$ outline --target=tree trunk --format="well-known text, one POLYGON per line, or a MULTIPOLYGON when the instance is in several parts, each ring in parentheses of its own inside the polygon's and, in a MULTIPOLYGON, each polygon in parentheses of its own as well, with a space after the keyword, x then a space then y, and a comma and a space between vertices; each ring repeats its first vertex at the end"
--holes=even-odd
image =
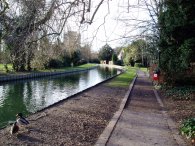
POLYGON ((10 59, 13 65, 13 69, 17 72, 22 71, 26 71, 25 66, 26 68, 26 61, 25 57, 26 59, 26 54, 25 49, 22 44, 21 46, 18 42, 15 46, 15 44, 9 45, 9 49, 11 50, 11 57, 10 59))

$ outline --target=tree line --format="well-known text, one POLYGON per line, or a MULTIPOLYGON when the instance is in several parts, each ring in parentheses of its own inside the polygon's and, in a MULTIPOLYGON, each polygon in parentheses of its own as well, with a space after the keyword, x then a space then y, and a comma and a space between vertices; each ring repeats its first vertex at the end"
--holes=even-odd
MULTIPOLYGON (((99 8, 104 2, 104 0, 99 0, 92 9, 91 0, 75 0, 71 1, 55 0, 51 1, 41 0, 16 0, 12 1, 6 0, 1 0, 0 5, 0 36, 1 48, 5 48, 1 52, 1 60, 4 60, 5 64, 9 61, 13 64, 13 69, 16 71, 22 71, 31 70, 35 68, 44 68, 50 66, 60 65, 68 64, 66 65, 81 63, 83 58, 88 62, 90 57, 89 53, 90 44, 85 45, 82 53, 81 51, 81 46, 72 47, 72 51, 70 51, 71 45, 64 45, 63 41, 61 37, 67 24, 68 20, 74 18, 79 26, 86 23, 91 24, 99 8)), ((137 21, 136 29, 140 28, 140 34, 136 39, 135 35, 128 46, 118 48, 123 48, 123 64, 131 64, 134 62, 140 62, 145 66, 156 61, 164 74, 165 78, 171 82, 174 82, 182 77, 186 72, 190 72, 194 61, 195 49, 195 22, 194 18, 195 10, 195 2, 190 0, 179 0, 175 1, 167 0, 138 0, 136 5, 130 5, 129 1, 126 3, 128 12, 132 9, 136 7, 140 9, 147 10, 151 20, 137 20, 131 17, 119 20, 127 24, 132 20, 137 21)), ((112 49, 109 48, 109 45, 105 45, 105 49, 100 49, 99 57, 101 60, 105 57, 111 60, 116 60, 117 53, 113 53, 112 49), (107 56, 101 56, 100 54, 106 54, 107 56), (103 51, 109 51, 106 53, 103 51)), ((130 36, 124 36, 124 38, 128 38, 130 36)))
MULTIPOLYGON (((76 25, 80 26, 86 24, 91 24, 99 8, 102 4, 104 0, 101 0, 92 5, 91 4, 91 0, 66 0, 68 1, 60 0, 54 0, 50 1, 44 0, 1 0, 0 3, 0 34, 1 54, 1 58, 5 63, 11 62, 15 71, 29 71, 34 68, 47 67, 50 61, 53 63, 55 62, 57 54, 61 54, 62 49, 60 50, 62 40, 61 39, 63 33, 67 25, 69 19, 75 20, 76 25), (90 14, 91 17, 89 17, 89 12, 90 14)), ((75 60, 81 53, 77 47, 71 54, 67 55, 67 50, 63 50, 64 56, 59 56, 75 64, 75 60)), ((65 63, 68 61, 64 61, 65 63)))
POLYGON ((168 0, 163 3, 163 9, 158 18, 160 35, 159 36, 159 41, 158 45, 160 50, 160 62, 159 64, 162 69, 166 74, 167 79, 172 80, 173 82, 178 79, 182 79, 183 75, 187 73, 187 69, 189 72, 192 65, 191 63, 195 62, 195 56, 194 58, 195 52, 195 21, 194 17, 195 11, 194 6, 195 8, 195 1, 186 0, 172 1, 168 0))
MULTIPOLYGON (((150 16, 150 20, 135 20, 138 27, 142 29, 139 37, 145 38, 147 44, 147 48, 150 53, 153 59, 152 60, 156 58, 156 63, 158 64, 158 68, 160 68, 167 83, 174 83, 180 80, 195 81, 194 76, 195 48, 195 17, 194 19, 195 11, 195 1, 187 0, 175 0, 177 1, 169 0, 151 0, 153 1, 145 0, 138 0, 136 5, 131 5, 127 3, 128 10, 132 8, 132 9, 136 7, 143 10, 147 10, 147 11, 150 16)), ((128 20, 130 23, 132 19, 131 16, 129 19, 121 20, 128 24, 128 20)))

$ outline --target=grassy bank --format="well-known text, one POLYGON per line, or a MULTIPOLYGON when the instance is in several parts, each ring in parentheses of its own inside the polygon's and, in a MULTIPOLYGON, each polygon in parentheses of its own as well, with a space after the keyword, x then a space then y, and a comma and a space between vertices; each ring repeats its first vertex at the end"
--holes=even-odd
POLYGON ((112 81, 107 84, 108 85, 114 87, 129 87, 129 85, 135 76, 136 74, 136 70, 138 69, 131 67, 126 67, 126 72, 125 72, 122 74, 113 79, 112 81))
POLYGON ((145 67, 140 67, 139 69, 144 72, 146 73, 150 71, 145 67))
POLYGON ((74 70, 85 69, 97 66, 97 64, 86 64, 78 66, 72 67, 55 68, 46 69, 42 70, 40 70, 29 72, 13 72, 12 65, 10 64, 9 63, 8 68, 10 72, 8 73, 7 74, 3 64, 0 64, 0 73, 5 74, 3 75, 16 74, 14 75, 21 74, 19 75, 24 74, 28 74, 34 72, 32 73, 41 72, 56 72, 67 71, 74 70))
POLYGON ((38 72, 52 72, 50 71, 54 72, 57 71, 58 72, 62 71, 66 71, 78 69, 85 69, 97 66, 97 64, 93 64, 87 63, 89 64, 84 64, 79 66, 71 67, 56 68, 45 69, 43 70, 38 70, 38 72))

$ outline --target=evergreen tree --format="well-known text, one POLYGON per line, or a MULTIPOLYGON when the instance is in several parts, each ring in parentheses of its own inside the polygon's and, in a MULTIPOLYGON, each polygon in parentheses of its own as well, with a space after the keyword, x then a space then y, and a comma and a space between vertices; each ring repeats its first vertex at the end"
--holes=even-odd
POLYGON ((186 0, 182 0, 176 1, 167 0, 166 2, 165 0, 165 5, 164 12, 162 12, 159 18, 160 30, 160 39, 159 44, 161 53, 160 56, 160 67, 165 71, 168 78, 166 79, 171 79, 173 82, 189 68, 190 62, 194 61, 193 55, 195 54, 194 48, 195 46, 195 21, 194 17, 195 11, 194 6, 195 8, 195 1, 186 0))

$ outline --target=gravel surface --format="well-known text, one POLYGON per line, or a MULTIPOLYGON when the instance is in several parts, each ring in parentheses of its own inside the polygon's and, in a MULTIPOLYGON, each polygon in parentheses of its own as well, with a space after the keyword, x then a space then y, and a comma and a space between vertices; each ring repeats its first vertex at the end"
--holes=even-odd
MULTIPOLYGON (((178 129, 181 127, 183 121, 185 121, 185 120, 190 118, 195 117, 195 100, 174 100, 170 97, 166 97, 164 92, 162 91, 161 90, 160 94, 162 98, 166 108, 168 112, 168 113, 175 122, 178 129)), ((195 144, 193 143, 191 143, 191 139, 187 139, 184 135, 183 137, 184 139, 189 146, 195 146, 195 144)))
POLYGON ((123 88, 111 87, 107 86, 107 82, 99 85, 81 93, 59 103, 51 107, 40 112, 35 113, 27 118, 30 122, 30 125, 26 127, 22 127, 17 135, 10 135, 9 131, 10 127, 8 127, 0 131, 0 146, 9 145, 49 145, 56 146, 54 145, 65 146, 89 146, 94 145, 100 135, 103 131, 114 114, 118 109, 120 105, 121 101, 124 97, 126 92, 127 92, 128 88, 123 88))

